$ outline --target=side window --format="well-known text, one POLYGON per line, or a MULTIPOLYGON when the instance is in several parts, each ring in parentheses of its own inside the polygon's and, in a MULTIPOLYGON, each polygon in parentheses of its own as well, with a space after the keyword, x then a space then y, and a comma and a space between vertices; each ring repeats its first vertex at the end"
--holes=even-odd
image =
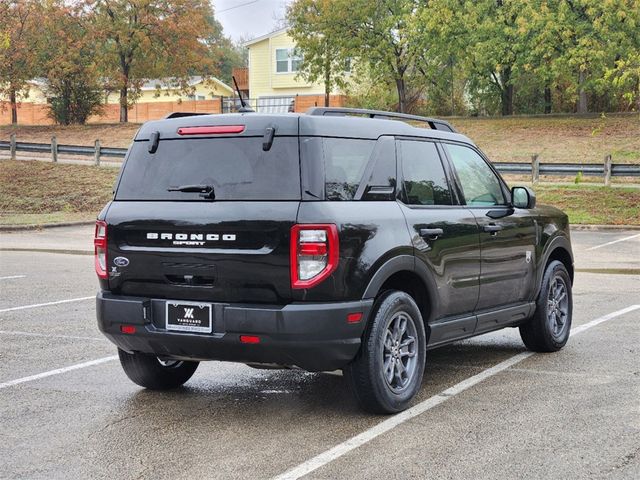
POLYGON ((506 203, 499 179, 480 155, 470 148, 458 145, 445 144, 460 181, 467 206, 485 206, 502 205, 506 203))
POLYGON ((444 170, 435 143, 422 141, 398 140, 400 155, 402 160, 403 184, 408 204, 417 205, 452 205, 452 198, 444 170))
POLYGON ((325 169, 325 196, 327 200, 352 200, 357 190, 376 143, 376 140, 368 140, 325 138, 323 142, 325 169))

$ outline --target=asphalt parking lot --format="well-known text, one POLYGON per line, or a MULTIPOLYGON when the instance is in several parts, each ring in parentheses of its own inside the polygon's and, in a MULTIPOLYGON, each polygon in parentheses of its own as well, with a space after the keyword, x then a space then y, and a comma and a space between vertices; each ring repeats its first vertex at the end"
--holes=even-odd
POLYGON ((182 389, 166 393, 145 391, 129 381, 121 370, 112 345, 97 331, 93 300, 97 287, 91 255, 92 227, 73 227, 34 232, 0 233, 0 478, 57 479, 121 479, 272 478, 398 478, 585 478, 640 479, 640 231, 574 231, 572 235, 577 270, 574 288, 573 334, 566 348, 556 354, 528 354, 513 328, 429 352, 423 387, 412 409, 393 417, 372 416, 359 411, 339 373, 257 370, 241 365, 208 361, 182 389))

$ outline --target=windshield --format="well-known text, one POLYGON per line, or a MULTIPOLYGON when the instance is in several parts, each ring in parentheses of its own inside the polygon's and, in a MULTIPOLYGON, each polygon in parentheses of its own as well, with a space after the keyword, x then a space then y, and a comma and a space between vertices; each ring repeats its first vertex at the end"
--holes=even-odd
POLYGON ((115 200, 132 200, 209 201, 196 191, 167 191, 172 187, 200 185, 213 187, 215 200, 300 200, 300 178, 297 137, 277 137, 269 151, 262 151, 263 137, 248 137, 228 138, 219 138, 180 139, 160 141, 156 153, 148 153, 148 142, 134 142, 126 164, 115 196, 115 200))

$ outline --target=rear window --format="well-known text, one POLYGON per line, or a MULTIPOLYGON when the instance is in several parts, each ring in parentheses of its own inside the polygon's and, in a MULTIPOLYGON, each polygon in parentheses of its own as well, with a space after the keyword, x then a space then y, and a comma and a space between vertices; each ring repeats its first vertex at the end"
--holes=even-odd
POLYGON ((262 147, 263 137, 222 138, 212 138, 161 140, 155 153, 148 153, 148 142, 134 142, 116 193, 116 200, 169 200, 173 201, 188 200, 203 200, 197 192, 168 192, 168 188, 189 185, 213 185, 216 200, 300 200, 300 173, 297 137, 276 137, 270 150, 265 152, 262 147))

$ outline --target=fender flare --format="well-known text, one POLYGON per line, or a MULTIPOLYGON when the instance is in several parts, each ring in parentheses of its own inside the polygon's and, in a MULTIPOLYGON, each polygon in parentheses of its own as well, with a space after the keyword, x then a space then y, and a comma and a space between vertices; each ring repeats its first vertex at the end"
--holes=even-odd
POLYGON ((399 255, 388 260, 379 267, 372 277, 368 284, 362 297, 364 299, 375 298, 383 284, 394 274, 403 271, 409 271, 416 274, 425 284, 431 314, 429 318, 424 319, 425 327, 439 309, 439 302, 436 294, 437 288, 433 275, 424 263, 416 260, 412 255, 399 255))
POLYGON ((536 278, 536 290, 534 298, 537 298, 540 290, 545 269, 550 257, 554 251, 560 248, 568 252, 571 259, 572 269, 574 264, 574 259, 570 241, 564 234, 557 234, 549 240, 545 246, 542 257, 542 261, 540 262, 536 278))

